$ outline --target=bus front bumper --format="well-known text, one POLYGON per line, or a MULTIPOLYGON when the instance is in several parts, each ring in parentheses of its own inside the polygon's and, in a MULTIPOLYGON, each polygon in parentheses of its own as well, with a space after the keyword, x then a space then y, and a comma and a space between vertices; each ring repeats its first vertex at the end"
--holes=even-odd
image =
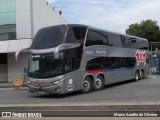
POLYGON ((28 91, 32 93, 35 93, 46 94, 44 93, 49 94, 47 93, 54 94, 64 94, 65 93, 64 90, 63 84, 65 83, 62 82, 56 85, 54 85, 50 83, 45 83, 45 85, 43 84, 31 83, 27 85, 28 87, 28 91))

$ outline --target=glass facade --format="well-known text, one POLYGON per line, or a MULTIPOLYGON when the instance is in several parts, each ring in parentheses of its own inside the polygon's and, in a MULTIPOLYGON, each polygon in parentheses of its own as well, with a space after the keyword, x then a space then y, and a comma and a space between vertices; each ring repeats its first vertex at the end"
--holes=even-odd
POLYGON ((16 0, 0 0, 0 41, 9 40, 17 39, 16 38, 16 0))

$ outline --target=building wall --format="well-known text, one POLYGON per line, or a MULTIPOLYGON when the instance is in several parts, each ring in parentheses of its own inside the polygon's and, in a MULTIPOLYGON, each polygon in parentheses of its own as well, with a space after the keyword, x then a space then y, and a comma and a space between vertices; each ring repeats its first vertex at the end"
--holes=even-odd
POLYGON ((61 17, 56 11, 52 9, 50 5, 47 5, 46 1, 44 0, 16 0, 16 33, 17 39, 15 40, 10 40, 0 41, 0 53, 10 53, 15 52, 25 47, 30 47, 30 45, 32 41, 32 39, 36 33, 40 28, 54 25, 63 24, 67 24, 66 20, 61 17))
MULTIPOLYGON (((27 67, 28 55, 29 54, 25 53, 20 54, 18 61, 16 63, 14 54, 20 49, 30 47, 32 40, 32 39, 38 30, 43 27, 51 26, 61 24, 67 24, 66 20, 61 17, 56 11, 52 9, 50 5, 47 5, 46 0, 16 0, 16 37, 18 37, 14 40, 10 40, 0 41, 0 53, 8 53, 8 61, 6 69, 7 69, 5 73, 8 73, 8 80, 10 83, 13 79, 13 78, 21 76, 23 73, 23 68, 26 67, 27 67)), ((4 65, 3 68, 5 67, 4 65)), ((1 75, 1 71, 0 73, 1 75)))
POLYGON ((16 25, 17 35, 17 39, 26 38, 32 38, 31 35, 31 0, 16 0, 16 25))
POLYGON ((39 29, 39 28, 51 26, 59 24, 67 24, 67 21, 62 17, 60 15, 57 11, 53 10, 51 6, 48 3, 48 6, 46 0, 34 0, 32 1, 33 3, 33 35, 35 35, 39 29))
POLYGON ((12 40, 10 40, 0 41, 0 53, 10 53, 15 52, 25 47, 30 47, 31 41, 32 41, 31 36, 31 9, 30 11, 31 5, 29 4, 31 4, 30 0, 16 0, 16 13, 15 11, 16 16, 15 20, 16 26, 16 39, 12 40))
POLYGON ((12 40, 4 41, 0 41, 0 53, 12 53, 17 51, 23 48, 25 48, 30 47, 32 40, 33 39, 23 39, 19 40, 12 40))
POLYGON ((18 61, 15 61, 14 53, 8 53, 8 81, 11 82, 12 82, 14 78, 19 77, 23 77, 23 71, 24 67, 27 67, 28 61, 28 53, 22 53, 19 57, 18 61))
POLYGON ((8 77, 7 72, 8 74, 8 72, 7 68, 8 70, 7 64, 0 64, 0 82, 7 81, 8 77))

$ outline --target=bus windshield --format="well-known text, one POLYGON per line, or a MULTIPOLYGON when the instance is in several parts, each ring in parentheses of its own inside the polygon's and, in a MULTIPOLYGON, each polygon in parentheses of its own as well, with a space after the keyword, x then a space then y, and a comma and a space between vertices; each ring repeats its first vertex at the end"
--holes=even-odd
POLYGON ((55 26, 44 28, 38 31, 34 38, 33 43, 32 41, 31 49, 46 49, 56 47, 61 44, 62 44, 63 41, 65 36, 66 26, 64 25, 60 25, 62 26, 55 26))
POLYGON ((63 51, 58 54, 54 55, 53 53, 43 54, 38 55, 32 54, 30 55, 29 66, 29 77, 36 78, 46 78, 55 77, 55 76, 63 74, 63 68, 62 61, 63 55, 63 51))

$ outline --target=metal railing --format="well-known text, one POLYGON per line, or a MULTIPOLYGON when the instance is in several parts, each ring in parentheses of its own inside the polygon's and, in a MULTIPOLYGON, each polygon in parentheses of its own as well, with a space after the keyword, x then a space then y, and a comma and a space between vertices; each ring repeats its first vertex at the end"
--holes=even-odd
POLYGON ((153 74, 159 74, 160 76, 160 54, 156 54, 150 53, 150 73, 153 74))

